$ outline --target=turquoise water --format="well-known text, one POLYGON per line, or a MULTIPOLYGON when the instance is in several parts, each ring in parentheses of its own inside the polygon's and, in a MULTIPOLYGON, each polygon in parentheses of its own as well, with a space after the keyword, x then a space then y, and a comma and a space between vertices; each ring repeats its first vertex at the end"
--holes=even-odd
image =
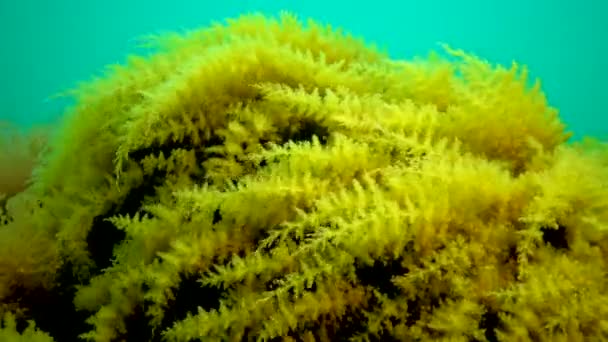
POLYGON ((50 121, 60 116, 66 104, 66 99, 49 99, 52 95, 100 73, 104 65, 123 61, 126 54, 134 51, 133 43, 138 36, 153 32, 194 28, 246 12, 257 11, 273 15, 282 10, 289 10, 303 18, 309 17, 341 27, 387 49, 394 59, 426 54, 429 50, 438 48, 437 42, 443 42, 479 55, 493 62, 509 64, 514 60, 528 65, 533 76, 541 78, 550 103, 559 109, 562 118, 578 139, 585 134, 608 139, 608 118, 602 105, 607 95, 608 65, 608 1, 590 0, 432 1, 283 1, 276 0, 258 1, 178 1, 109 0, 103 1, 61 0, 22 0, 16 1, 0 0, 0 29, 2 33, 2 46, 0 50, 0 119, 7 119, 23 125, 50 121))

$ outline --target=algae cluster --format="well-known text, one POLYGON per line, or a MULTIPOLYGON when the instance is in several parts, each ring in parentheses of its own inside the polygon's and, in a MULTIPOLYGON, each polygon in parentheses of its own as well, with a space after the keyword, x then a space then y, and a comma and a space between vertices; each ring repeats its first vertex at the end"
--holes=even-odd
POLYGON ((7 341, 166 341, 341 341, 575 341, 608 339, 608 153, 605 145, 595 142, 571 144, 555 109, 547 104, 538 82, 530 86, 525 67, 493 65, 477 57, 448 47, 423 59, 397 60, 344 32, 312 22, 304 24, 288 13, 277 18, 249 15, 193 32, 148 37, 151 54, 111 68, 105 76, 84 84, 73 92, 76 103, 48 143, 48 149, 35 168, 29 188, 3 202, 0 232, 0 339, 7 341))

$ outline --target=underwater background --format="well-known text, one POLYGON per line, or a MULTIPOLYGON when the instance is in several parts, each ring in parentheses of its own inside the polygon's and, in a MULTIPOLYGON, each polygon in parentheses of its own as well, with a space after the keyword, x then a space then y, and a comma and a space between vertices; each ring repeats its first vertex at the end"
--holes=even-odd
POLYGON ((285 9, 304 19, 309 17, 344 29, 388 51, 391 57, 399 59, 426 55, 431 49, 439 50, 438 42, 443 42, 480 56, 489 61, 508 65, 513 61, 529 66, 532 77, 539 77, 550 104, 560 110, 560 116, 576 139, 588 134, 605 140, 608 135, 608 120, 604 112, 606 82, 608 78, 606 33, 608 29, 608 2, 597 0, 559 1, 555 0, 465 1, 305 1, 178 1, 122 0, 88 1, 66 0, 57 1, 33 0, 11 1, 1 0, 0 5, 0 30, 3 36, 0 51, 0 121, 7 120, 22 126, 51 122, 60 116, 69 100, 54 95, 102 73, 105 65, 123 62, 127 54, 136 52, 137 39, 143 35, 167 31, 192 29, 244 13, 257 12, 273 15, 285 9))

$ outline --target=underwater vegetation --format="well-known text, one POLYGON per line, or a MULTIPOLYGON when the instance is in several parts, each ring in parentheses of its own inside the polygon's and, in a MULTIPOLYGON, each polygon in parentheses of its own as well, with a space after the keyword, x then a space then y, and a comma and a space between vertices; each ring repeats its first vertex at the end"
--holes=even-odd
POLYGON ((151 53, 111 68, 104 76, 81 85, 71 93, 77 101, 54 130, 33 170, 18 173, 32 176, 26 188, 18 176, 14 187, 5 182, 10 157, 2 146, 2 202, 0 230, 0 341, 252 341, 600 341, 608 338, 608 150, 604 143, 591 141, 571 143, 556 110, 548 105, 538 82, 530 85, 526 68, 515 63, 507 68, 447 46, 425 58, 398 60, 345 32, 284 13, 278 18, 247 15, 192 32, 151 36, 146 40, 151 53))
POLYGON ((37 158, 44 150, 49 129, 49 127, 32 127, 25 131, 19 129, 8 122, 0 122, 0 147, 2 152, 0 156, 0 203, 3 203, 1 198, 10 197, 24 190, 35 166, 37 158))

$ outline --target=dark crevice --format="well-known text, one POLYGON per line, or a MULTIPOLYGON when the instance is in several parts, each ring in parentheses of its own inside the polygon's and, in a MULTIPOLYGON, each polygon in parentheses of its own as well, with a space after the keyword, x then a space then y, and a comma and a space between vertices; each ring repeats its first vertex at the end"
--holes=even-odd
POLYGON ((106 216, 98 216, 93 219, 93 224, 86 238, 88 252, 90 257, 95 264, 96 269, 95 273, 99 273, 102 270, 112 265, 113 252, 114 246, 118 244, 125 239, 126 235, 124 231, 117 228, 110 222, 106 220, 106 216))
POLYGON ((374 261, 374 264, 370 266, 361 266, 356 268, 356 274, 362 285, 368 285, 372 286, 382 293, 386 294, 389 298, 393 298, 400 293, 399 289, 391 280, 394 276, 407 274, 409 270, 401 265, 401 260, 397 259, 385 263, 378 260, 374 261))
POLYGON ((204 285, 198 281, 199 275, 187 276, 182 275, 178 288, 174 291, 174 299, 170 300, 161 323, 160 332, 172 326, 174 322, 184 320, 188 314, 196 314, 199 307, 208 311, 214 309, 218 309, 220 305, 220 300, 225 291, 220 288, 204 285))
POLYGON ((480 322, 479 327, 480 329, 484 330, 485 337, 488 342, 498 342, 498 338, 495 329, 500 327, 500 319, 498 313, 491 310, 487 310, 483 315, 480 322))
POLYGON ((295 130, 291 127, 285 129, 280 132, 281 137, 284 142, 291 141, 296 142, 312 141, 313 136, 317 137, 322 145, 326 145, 329 135, 329 129, 326 127, 313 120, 304 120, 300 122, 299 121, 299 125, 295 130))
POLYGON ((422 312, 421 311, 421 307, 422 305, 420 299, 416 299, 414 300, 408 300, 407 303, 407 314, 406 325, 409 326, 413 326, 421 317, 422 312))
POLYGON ((149 320, 145 313, 144 309, 141 305, 137 305, 134 309, 125 319, 125 333, 117 337, 115 341, 160 341, 161 334, 158 334, 152 337, 152 331, 149 326, 149 320))
POLYGON ((121 204, 113 207, 107 213, 94 217, 92 226, 86 237, 87 247, 90 257, 95 264, 97 274, 102 270, 112 265, 113 253, 114 247, 126 238, 126 233, 112 224, 107 219, 116 215, 120 215, 133 216, 140 211, 144 199, 155 194, 155 187, 159 185, 159 179, 163 178, 162 172, 157 171, 152 175, 145 178, 143 183, 138 187, 131 189, 124 199, 121 204))
POLYGON ((216 224, 220 222, 222 220, 222 216, 219 208, 217 208, 213 213, 213 215, 212 224, 216 224))
POLYGON ((181 149, 188 150, 192 150, 197 148, 193 143, 190 137, 186 137, 181 141, 174 142, 169 139, 168 142, 163 143, 162 145, 158 144, 154 144, 150 146, 133 151, 129 155, 129 159, 139 162, 148 156, 153 155, 157 156, 161 153, 166 157, 170 156, 173 150, 181 149))
POLYGON ((78 341, 78 336, 92 328, 85 322, 88 316, 88 313, 76 310, 73 304, 73 299, 76 292, 75 284, 79 284, 72 271, 72 264, 66 263, 58 272, 56 280, 56 286, 50 289, 40 288, 29 289, 19 288, 14 291, 10 297, 2 300, 8 302, 19 302, 20 308, 25 310, 25 317, 18 320, 17 329, 21 333, 27 326, 26 320, 34 320, 37 328, 49 334, 56 341, 78 341))
POLYGON ((543 233, 543 240, 546 244, 550 245, 556 249, 560 250, 561 249, 569 249, 569 244, 567 235, 567 231, 566 227, 560 224, 557 229, 549 227, 541 228, 541 232, 543 233))

